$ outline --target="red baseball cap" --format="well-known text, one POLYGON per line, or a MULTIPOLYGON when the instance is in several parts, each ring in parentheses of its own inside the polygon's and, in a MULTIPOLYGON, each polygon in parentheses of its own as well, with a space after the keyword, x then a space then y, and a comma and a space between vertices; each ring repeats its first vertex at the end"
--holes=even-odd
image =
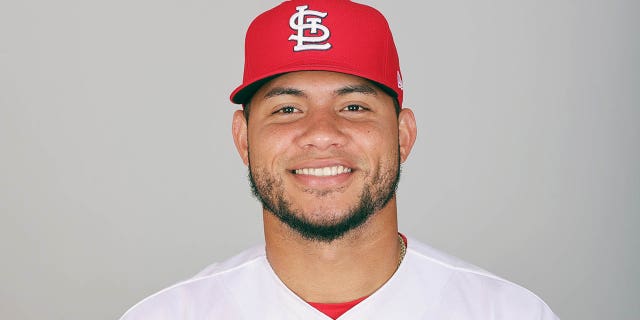
POLYGON ((379 85, 402 105, 403 94, 402 79, 396 47, 386 19, 380 12, 371 7, 346 0, 293 0, 286 1, 256 17, 248 28, 245 41, 245 59, 243 83, 233 91, 230 98, 233 103, 245 104, 260 87, 275 76, 288 72, 301 71, 331 71, 354 75, 373 81, 379 85))

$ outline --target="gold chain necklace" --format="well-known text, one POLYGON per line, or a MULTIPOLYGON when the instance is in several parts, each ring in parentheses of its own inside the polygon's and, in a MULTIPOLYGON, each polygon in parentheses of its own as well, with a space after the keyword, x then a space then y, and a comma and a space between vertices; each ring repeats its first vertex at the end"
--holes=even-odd
POLYGON ((398 238, 400 246, 400 255, 398 263, 398 267, 399 267, 403 260, 406 253, 406 245, 403 238, 400 234, 398 234, 398 238))

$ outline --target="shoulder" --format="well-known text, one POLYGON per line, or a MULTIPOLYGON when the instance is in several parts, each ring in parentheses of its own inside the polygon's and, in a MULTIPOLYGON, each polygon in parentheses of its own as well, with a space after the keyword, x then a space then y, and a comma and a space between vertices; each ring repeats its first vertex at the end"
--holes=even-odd
POLYGON ((228 286, 241 279, 245 278, 247 274, 255 273, 255 270, 263 268, 266 261, 266 257, 263 244, 246 250, 228 260, 210 265, 191 278, 168 287, 144 299, 132 307, 122 316, 121 320, 180 318, 187 310, 191 313, 196 312, 213 312, 209 310, 199 310, 199 306, 206 306, 216 308, 218 312, 223 312, 222 306, 229 308, 233 303, 226 292, 228 286), (201 303, 206 299, 208 303, 201 303))
POLYGON ((265 254, 264 244, 261 244, 248 249, 222 262, 212 264, 196 274, 197 275, 186 281, 197 281, 201 279, 218 276, 240 270, 245 267, 251 264, 266 258, 266 252, 265 254))
POLYGON ((501 315, 497 319, 557 319, 545 302, 536 295, 527 289, 453 256, 437 250, 414 239, 409 239, 409 247, 407 252, 410 256, 411 268, 414 275, 427 281, 433 281, 433 274, 440 275, 440 292, 437 307, 448 312, 467 312, 474 315, 480 314, 493 319, 493 315, 501 315))

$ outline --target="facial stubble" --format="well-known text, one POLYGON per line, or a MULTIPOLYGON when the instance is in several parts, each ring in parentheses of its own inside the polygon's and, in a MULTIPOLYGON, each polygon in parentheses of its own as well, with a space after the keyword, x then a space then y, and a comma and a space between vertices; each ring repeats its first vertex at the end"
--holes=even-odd
MULTIPOLYGON (((380 171, 367 183, 363 187, 356 204, 342 212, 320 212, 306 213, 298 211, 286 197, 283 179, 270 174, 266 169, 253 168, 249 162, 249 178, 252 194, 261 202, 263 207, 278 218, 282 222, 306 239, 323 242, 330 242, 340 238, 349 232, 361 226, 377 212, 384 208, 395 195, 400 177, 401 168, 398 150, 395 164, 390 165, 386 171, 380 171), (330 217, 319 221, 313 221, 309 216, 330 217)), ((329 192, 314 192, 308 191, 318 197, 325 197, 329 192)))

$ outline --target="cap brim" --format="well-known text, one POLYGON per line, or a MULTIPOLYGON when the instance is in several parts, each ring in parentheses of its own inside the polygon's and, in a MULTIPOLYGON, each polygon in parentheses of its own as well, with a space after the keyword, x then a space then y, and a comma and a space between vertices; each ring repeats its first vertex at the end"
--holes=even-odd
POLYGON ((257 91, 265 84, 271 80, 285 73, 301 71, 324 71, 337 72, 357 76, 368 80, 379 86, 384 91, 392 97, 397 98, 397 93, 387 85, 371 80, 372 76, 363 74, 360 72, 353 70, 334 66, 320 66, 314 63, 314 64, 305 66, 297 65, 291 68, 284 68, 270 73, 251 81, 244 83, 233 91, 230 98, 233 103, 244 105, 248 103, 255 93, 257 91))

